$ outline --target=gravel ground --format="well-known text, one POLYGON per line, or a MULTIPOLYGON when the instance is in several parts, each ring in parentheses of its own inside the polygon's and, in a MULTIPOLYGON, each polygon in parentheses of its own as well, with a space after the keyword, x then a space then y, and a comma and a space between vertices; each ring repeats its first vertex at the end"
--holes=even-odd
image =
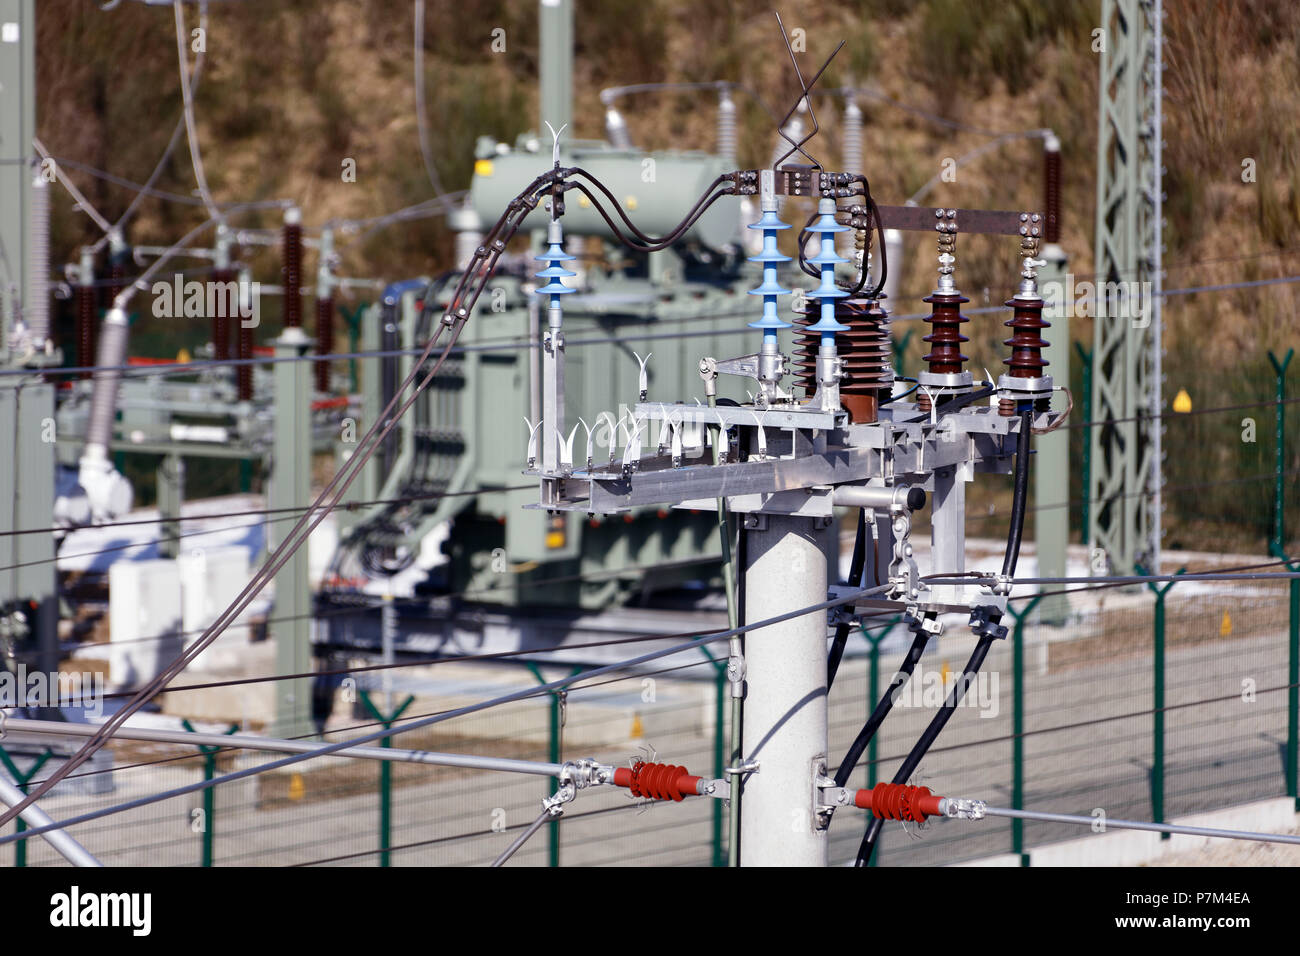
MULTIPOLYGON (((1238 866, 1300 866, 1300 845, 1273 844, 1242 841, 1215 840, 1209 846, 1196 850, 1169 854, 1143 865, 1157 867, 1215 867, 1238 866)), ((1294 835, 1300 833, 1300 829, 1293 828, 1288 832, 1294 835)))

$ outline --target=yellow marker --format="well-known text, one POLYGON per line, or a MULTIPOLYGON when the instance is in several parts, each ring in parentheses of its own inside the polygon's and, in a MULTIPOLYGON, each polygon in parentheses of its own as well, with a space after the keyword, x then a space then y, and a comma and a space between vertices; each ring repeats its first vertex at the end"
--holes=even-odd
POLYGON ((1225 610, 1220 627, 1220 637, 1228 637, 1232 632, 1232 622, 1229 612, 1225 610))
POLYGON ((941 684, 945 687, 947 687, 951 674, 951 671, 948 663, 945 659, 941 664, 941 684))
POLYGON ((578 203, 581 208, 589 208, 592 204, 585 194, 579 195, 578 203))
POLYGON ((483 177, 491 177, 494 172, 494 165, 492 161, 488 159, 479 159, 475 161, 474 170, 474 174, 483 177))
POLYGON ((631 739, 641 739, 644 735, 643 723, 639 713, 634 713, 630 735, 631 739))
POLYGON ((1192 411, 1193 405, 1190 395, 1185 389, 1180 389, 1175 398, 1172 405, 1173 411, 1177 413, 1188 413, 1192 411))
POLYGON ((625 205, 630 210, 636 210, 638 207, 638 203, 637 198, 633 195, 628 195, 625 199, 625 205))
POLYGON ((305 794, 305 785, 301 773, 293 773, 290 779, 288 790, 288 796, 290 800, 296 801, 301 799, 305 794))
POLYGON ((548 549, 555 549, 564 548, 566 541, 565 533, 562 531, 553 531, 546 532, 545 540, 545 544, 548 549))
POLYGON ((191 355, 187 349, 183 348, 177 352, 176 361, 179 363, 187 363, 191 361, 191 355))

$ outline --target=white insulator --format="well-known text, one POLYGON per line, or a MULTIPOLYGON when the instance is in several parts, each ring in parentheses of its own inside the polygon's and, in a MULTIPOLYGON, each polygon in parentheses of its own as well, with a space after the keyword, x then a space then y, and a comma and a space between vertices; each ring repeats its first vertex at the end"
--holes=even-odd
POLYGON ((891 312, 899 311, 899 284, 904 273, 903 248, 903 232, 896 229, 885 229, 885 249, 887 257, 888 271, 884 292, 888 297, 888 302, 893 303, 889 308, 891 312))
POLYGON ((476 251, 483 242, 482 223, 477 213, 471 204, 467 202, 449 215, 448 222, 455 235, 454 253, 456 268, 463 270, 467 269, 476 251))
POLYGON ((49 337, 50 325, 49 292, 49 185, 39 174, 32 183, 29 239, 30 247, 29 270, 26 300, 23 304, 25 321, 27 326, 31 345, 36 350, 43 350, 49 337))
POLYGON ((628 127, 620 112, 612 106, 606 110, 605 128, 608 140, 616 149, 632 149, 632 144, 628 127))
POLYGON ((128 344, 129 324, 124 309, 115 307, 110 309, 101 327, 96 365, 101 369, 94 374, 94 385, 86 439, 87 451, 94 445, 107 452, 110 443, 117 410, 117 401, 121 375, 121 366, 125 363, 128 344))
POLYGON ((863 142, 862 138, 863 122, 863 115, 854 98, 850 95, 846 99, 843 121, 843 171, 853 174, 863 173, 863 142))
MULTIPOLYGON (((846 98, 846 102, 843 119, 842 171, 852 174, 859 174, 863 172, 862 112, 851 93, 846 98)), ((852 261, 856 261, 856 245, 854 233, 843 234, 840 241, 841 254, 852 261)), ((846 200, 845 206, 851 202, 846 200)))
POLYGON ((454 255, 457 268, 463 270, 468 267, 483 238, 481 233, 474 231, 465 231, 456 233, 454 255))
POLYGON ((735 102, 732 98, 728 89, 723 88, 720 94, 718 107, 717 122, 717 154, 729 163, 734 163, 737 149, 737 115, 735 102))

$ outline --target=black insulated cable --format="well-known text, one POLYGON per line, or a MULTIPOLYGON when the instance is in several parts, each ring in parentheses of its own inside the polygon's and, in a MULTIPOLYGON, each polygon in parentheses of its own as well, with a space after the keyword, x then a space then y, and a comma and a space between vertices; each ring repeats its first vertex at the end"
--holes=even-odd
MULTIPOLYGON (((892 780, 895 784, 907 783, 961 701, 997 637, 986 634, 981 636, 962 674, 943 705, 907 756, 892 780)), ((1027 497, 1030 444, 1033 413, 1028 409, 1021 416, 1015 467, 1012 513, 1003 568, 1003 576, 1014 575, 1021 545, 1027 497)), ((860 846, 854 866, 863 867, 868 865, 883 825, 883 818, 872 819, 860 846)))
MULTIPOLYGON (((961 702, 970 684, 974 682, 977 673, 996 637, 985 636, 980 638, 961 675, 941 707, 907 756, 892 780, 894 784, 906 783, 910 778, 961 702)), ((855 863, 856 867, 864 867, 868 865, 883 824, 883 818, 874 817, 861 843, 855 863)))
POLYGON ((1021 417, 1021 425, 1018 437, 1017 457, 1015 468, 1012 513, 1002 572, 1004 576, 1011 576, 1015 573, 1021 544, 1026 508, 1031 435, 1033 415, 1032 411, 1025 411, 1021 417))
POLYGON ((836 786, 844 787, 880 726, 891 710, 897 694, 910 678, 929 640, 929 633, 919 626, 914 628, 915 634, 913 641, 898 671, 847 752, 835 776, 836 786))
MULTIPOLYGON (((847 583, 854 587, 865 587, 863 577, 866 560, 867 538, 867 529, 864 509, 858 509, 858 519, 855 541, 847 583)), ((846 618, 837 625, 828 658, 827 689, 828 693, 834 681, 846 647, 851 621, 846 618)))

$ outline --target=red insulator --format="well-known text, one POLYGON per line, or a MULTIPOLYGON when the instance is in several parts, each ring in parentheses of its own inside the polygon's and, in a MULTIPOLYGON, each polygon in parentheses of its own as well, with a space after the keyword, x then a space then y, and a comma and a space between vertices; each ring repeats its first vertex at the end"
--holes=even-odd
POLYGON ((1002 343, 1012 348, 1012 355, 1003 362, 1008 368, 1007 375, 1012 378, 1037 378, 1044 375, 1044 370, 1049 363, 1041 354, 1042 348, 1050 343, 1041 338, 1041 329, 1051 326, 1042 317, 1044 303, 1041 298, 1029 299, 1012 298, 1003 304, 1014 308, 1013 318, 1003 323, 1014 330, 1013 335, 1002 343))
MULTIPOLYGON (((317 299, 316 307, 316 350, 319 355, 328 356, 333 350, 333 301, 331 297, 317 299)), ((326 359, 315 364, 316 389, 320 392, 329 392, 331 381, 331 369, 330 360, 326 359)))
MULTIPOLYGON (((75 289, 77 364, 83 367, 95 366, 96 362, 97 329, 96 324, 96 291, 93 285, 78 285, 75 289)), ((92 373, 82 372, 80 378, 89 378, 92 373)))
POLYGON ((887 783, 880 783, 870 790, 858 790, 855 795, 855 806, 869 810, 878 818, 922 823, 927 817, 941 814, 940 804, 942 797, 935 795, 926 787, 887 783))
POLYGON ((689 775, 686 767, 638 761, 630 768, 617 768, 614 775, 615 785, 629 788, 635 796, 661 800, 682 801, 685 796, 696 795, 701 777, 689 775))
POLYGON ((237 315, 239 306, 239 292, 236 284, 234 295, 227 296, 223 294, 225 289, 238 281, 236 275, 232 270, 220 269, 213 272, 213 280, 220 291, 216 297, 216 307, 210 319, 213 348, 213 356, 216 361, 228 361, 230 357, 230 337, 231 305, 237 315))
POLYGON ((970 339, 960 332, 960 325, 969 322, 968 318, 960 313, 960 305, 970 300, 956 293, 936 293, 921 300, 932 305, 932 314, 926 321, 932 325, 932 332, 923 338, 924 342, 931 343, 931 351, 921 358, 928 363, 928 371, 935 374, 960 374, 968 357, 960 352, 960 344, 970 339))
MULTIPOLYGON (((836 349, 846 375, 840 386, 841 403, 854 423, 870 423, 878 420, 879 401, 888 397, 893 382, 892 347, 888 315, 877 301, 860 298, 837 300, 835 316, 840 323, 849 326, 848 330, 836 334, 836 349)), ((816 364, 820 343, 820 336, 805 329, 820 316, 820 304, 812 302, 796 314, 797 336, 793 362, 796 378, 795 384, 804 387, 806 398, 816 393, 816 364)))
POLYGON ((283 225, 282 238, 282 269, 284 293, 283 318, 285 328, 296 328, 302 326, 301 294, 302 262, 302 226, 298 223, 290 222, 283 225))

